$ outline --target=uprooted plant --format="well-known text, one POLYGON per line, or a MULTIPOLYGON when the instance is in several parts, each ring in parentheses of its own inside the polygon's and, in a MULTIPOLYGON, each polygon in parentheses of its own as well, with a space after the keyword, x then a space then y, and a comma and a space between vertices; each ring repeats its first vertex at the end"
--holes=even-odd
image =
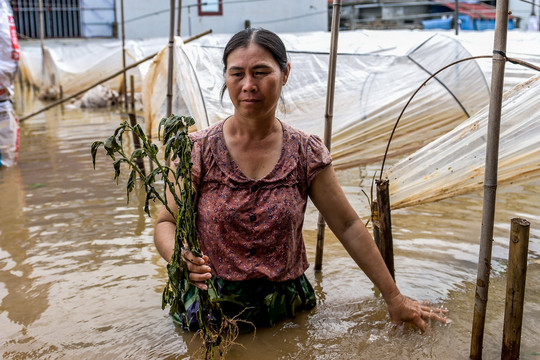
MULTIPOLYGON (((159 201, 176 220, 175 246, 171 261, 167 265, 168 279, 163 292, 162 303, 163 310, 169 304, 171 314, 184 314, 186 310, 182 295, 188 292, 193 285, 188 281, 188 270, 181 253, 183 247, 187 247, 195 256, 202 256, 197 234, 196 224, 195 199, 196 192, 192 180, 192 163, 191 159, 192 143, 188 135, 188 128, 194 124, 194 118, 172 115, 168 118, 163 118, 159 125, 158 137, 163 130, 164 160, 158 160, 159 147, 148 139, 140 125, 131 126, 127 121, 123 122, 105 142, 95 141, 90 148, 94 169, 97 151, 102 144, 107 154, 113 161, 114 179, 118 181, 123 166, 130 170, 127 182, 127 200, 135 187, 138 177, 144 186, 146 197, 144 210, 150 217, 150 201, 159 201), (126 133, 130 133, 139 138, 141 147, 128 154, 124 148, 123 138, 126 133), (146 156, 155 168, 146 176, 137 163, 146 156), (168 190, 172 194, 177 211, 169 204, 166 194, 168 190), (156 189, 156 180, 163 179, 163 195, 156 189), (166 163, 169 158, 177 164, 176 169, 169 167, 166 163)), ((212 281, 207 280, 208 292, 195 287, 199 304, 197 315, 204 348, 205 359, 213 359, 215 350, 219 348, 221 354, 227 351, 234 342, 239 332, 236 320, 225 316, 219 304, 215 289, 212 281)))

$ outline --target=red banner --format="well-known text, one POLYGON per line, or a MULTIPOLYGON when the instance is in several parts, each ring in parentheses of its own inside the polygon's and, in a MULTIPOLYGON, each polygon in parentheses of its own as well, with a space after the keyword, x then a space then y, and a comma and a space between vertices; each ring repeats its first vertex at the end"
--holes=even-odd
POLYGON ((19 46, 15 23, 13 16, 9 15, 8 18, 9 23, 10 27, 11 40, 12 44, 12 54, 11 56, 13 60, 18 61, 20 57, 19 46))

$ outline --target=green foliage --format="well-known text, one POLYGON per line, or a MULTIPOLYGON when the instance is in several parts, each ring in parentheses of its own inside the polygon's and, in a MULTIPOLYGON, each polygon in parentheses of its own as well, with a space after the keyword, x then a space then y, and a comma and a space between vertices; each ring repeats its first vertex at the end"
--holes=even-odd
MULTIPOLYGON (((126 121, 122 122, 111 137, 104 142, 100 141, 94 142, 91 147, 92 160, 94 168, 98 149, 102 144, 107 154, 113 160, 114 179, 118 181, 123 167, 128 166, 129 172, 126 189, 128 202, 129 195, 134 189, 139 177, 146 193, 144 210, 150 217, 150 202, 160 201, 176 221, 175 245, 171 261, 167 266, 168 279, 162 295, 162 308, 170 307, 170 312, 179 314, 185 312, 185 305, 182 299, 182 294, 186 294, 193 285, 188 280, 188 270, 182 256, 182 248, 187 247, 195 256, 202 256, 197 235, 195 205, 196 193, 192 180, 192 164, 191 159, 192 142, 188 135, 188 128, 194 124, 194 118, 172 115, 168 118, 164 118, 160 121, 158 134, 160 138, 163 129, 162 142, 165 148, 163 161, 158 159, 159 148, 148 139, 143 130, 138 124, 132 126, 126 121), (131 133, 139 138, 141 148, 133 150, 131 154, 126 154, 123 143, 123 137, 126 132, 131 133), (146 176, 135 161, 146 157, 154 164, 154 169, 146 176), (160 177, 164 182, 163 194, 170 193, 176 206, 169 205, 167 195, 162 195, 156 189, 156 181, 160 177), (170 157, 177 165, 174 169, 165 164, 170 157)), ((229 319, 222 314, 212 281, 206 281, 210 291, 204 291, 197 288, 199 303, 198 319, 201 329, 206 359, 213 359, 215 347, 220 346, 226 350, 234 341, 238 333, 238 328, 234 319, 229 319)))

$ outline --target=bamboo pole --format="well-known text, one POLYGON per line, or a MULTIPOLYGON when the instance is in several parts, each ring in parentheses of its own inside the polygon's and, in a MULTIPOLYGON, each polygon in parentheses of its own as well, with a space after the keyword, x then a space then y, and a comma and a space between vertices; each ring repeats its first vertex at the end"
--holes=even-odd
POLYGON ((174 36, 175 14, 175 0, 170 0, 170 18, 169 31, 168 54, 168 69, 166 106, 167 104, 166 113, 166 117, 169 117, 172 113, 172 107, 173 85, 174 57, 174 36))
MULTIPOLYGON (((326 106, 325 117, 324 142, 329 151, 331 150, 331 142, 332 128, 333 112, 334 98, 335 80, 338 40, 341 5, 341 0, 333 0, 333 9, 331 29, 331 38, 329 68, 327 86, 326 106)), ((322 270, 322 263, 324 243, 325 219, 319 211, 318 220, 318 230, 316 248, 315 266, 314 268, 316 272, 322 270)))
POLYGON ((501 0, 496 3, 496 23, 494 41, 494 51, 492 63, 491 91, 488 118, 488 127, 485 168, 482 222, 478 268, 471 340, 470 358, 474 360, 482 358, 482 351, 485 319, 488 296, 489 280, 491 265, 494 220, 496 196, 500 125, 500 121, 504 79, 508 16, 508 0, 501 0))
POLYGON ((454 21, 455 31, 455 35, 458 35, 459 33, 459 0, 455 0, 455 6, 454 21))
POLYGON ((131 109, 134 113, 135 111, 135 94, 134 75, 130 75, 130 90, 131 97, 130 101, 131 109))
MULTIPOLYGON (((135 103, 134 96, 135 92, 134 79, 134 75, 130 75, 130 79, 131 107, 132 111, 128 113, 129 120, 132 127, 136 125, 137 123, 135 107, 135 103)), ((139 157, 135 159, 135 162, 141 171, 144 176, 146 173, 143 159, 139 157)), ((139 137, 132 133, 133 145, 134 149, 141 149, 140 141, 139 137)))
POLYGON ((121 0, 121 16, 122 38, 122 53, 123 75, 123 79, 122 79, 124 98, 124 106, 127 111, 128 108, 128 104, 127 85, 126 62, 125 36, 125 32, 124 9, 124 0, 121 0))
POLYGON ((181 24, 182 6, 182 0, 178 0, 178 13, 177 30, 176 35, 179 36, 181 36, 181 24))
MULTIPOLYGON (((105 78, 66 98, 58 100, 35 112, 28 115, 23 116, 18 120, 21 122, 29 118, 39 114, 76 97, 99 85, 116 77, 122 74, 126 70, 136 67, 145 62, 154 58, 158 53, 154 53, 128 66, 124 69, 122 69, 105 78)), ((184 43, 188 43, 212 32, 212 30, 207 30, 207 31, 189 38, 184 41, 184 43)))
POLYGON ((506 298, 501 359, 504 360, 519 359, 524 299, 526 278, 529 236, 530 223, 524 219, 516 218, 511 220, 511 229, 509 251, 509 258, 507 274, 506 298))
POLYGON ((45 76, 45 56, 44 35, 44 24, 43 5, 43 1, 39 0, 39 16, 40 38, 41 49, 42 59, 42 70, 41 72, 42 78, 41 88, 43 88, 43 83, 45 76))
MULTIPOLYGON (((170 0, 170 16, 169 31, 168 54, 168 69, 167 84, 166 107, 166 117, 171 116, 172 112, 173 83, 174 65, 174 40, 175 8, 175 0, 170 0)), ((170 162, 170 158, 166 158, 166 165, 169 166, 170 162)))
POLYGON ((378 238, 379 236, 378 246, 384 261, 393 279, 395 279, 393 244, 391 221, 390 201, 389 192, 389 180, 376 180, 377 188, 377 201, 378 223, 378 238))

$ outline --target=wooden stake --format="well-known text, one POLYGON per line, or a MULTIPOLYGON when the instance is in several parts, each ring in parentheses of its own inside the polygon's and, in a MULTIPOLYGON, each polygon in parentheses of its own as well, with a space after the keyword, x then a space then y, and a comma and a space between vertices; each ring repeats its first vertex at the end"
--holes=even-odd
MULTIPOLYGON (((338 41, 339 27, 340 20, 341 0, 333 0, 333 12, 331 30, 331 39, 329 67, 327 86, 326 108, 325 117, 324 142, 329 151, 331 150, 332 122, 333 118, 334 89, 335 87, 335 81, 336 65, 338 41)), ((318 230, 316 250, 315 265, 314 270, 318 271, 322 270, 322 263, 324 243, 325 222, 323 216, 319 212, 318 221, 318 230)))
POLYGON ((393 279, 395 279, 394 263, 393 244, 390 204, 389 191, 389 180, 376 180, 377 188, 377 203, 379 223, 379 249, 387 267, 393 279))
POLYGON ((379 217, 378 204, 375 200, 371 205, 371 218, 373 229, 373 237, 376 244, 382 255, 382 252, 380 242, 380 224, 379 217))
POLYGON ((523 313, 523 309, 525 289, 527 265, 530 223, 523 219, 515 218, 511 220, 511 227, 507 276, 506 297, 501 360, 519 359, 520 353, 520 345, 523 313))
POLYGON ((504 79, 506 45, 508 18, 508 0, 499 0, 496 5, 496 24, 492 65, 491 91, 488 118, 488 127, 485 168, 483 210, 478 268, 471 340, 470 359, 477 360, 482 359, 482 351, 485 319, 488 296, 488 292, 491 263, 497 180, 497 174, 499 147, 500 122, 504 79))
POLYGON ((124 9, 124 0, 121 0, 121 16, 122 38, 122 53, 123 75, 122 80, 124 100, 124 107, 126 111, 128 108, 127 85, 126 61, 125 36, 125 32, 124 9))

